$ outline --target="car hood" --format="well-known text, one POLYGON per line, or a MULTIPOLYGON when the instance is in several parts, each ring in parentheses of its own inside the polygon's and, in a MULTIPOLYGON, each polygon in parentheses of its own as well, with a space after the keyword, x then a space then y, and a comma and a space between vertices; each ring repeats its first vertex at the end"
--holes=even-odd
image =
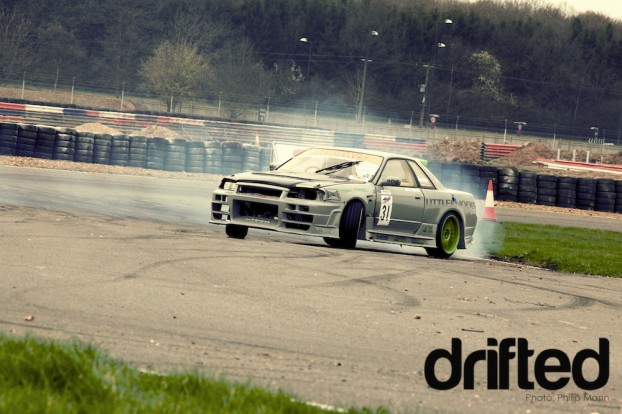
POLYGON ((276 171, 272 172, 250 172, 238 173, 226 178, 236 182, 252 183, 272 185, 289 188, 294 188, 301 185, 308 188, 314 188, 325 187, 333 185, 349 183, 364 183, 364 181, 354 180, 350 180, 343 178, 331 177, 323 174, 307 173, 280 173, 276 171))

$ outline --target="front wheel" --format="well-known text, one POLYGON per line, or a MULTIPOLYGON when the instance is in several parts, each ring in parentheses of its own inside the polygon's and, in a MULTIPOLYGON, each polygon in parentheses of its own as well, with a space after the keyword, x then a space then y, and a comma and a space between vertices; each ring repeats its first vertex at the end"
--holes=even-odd
POLYGON ((339 238, 324 238, 325 241, 329 246, 350 249, 354 249, 356 245, 364 211, 363 205, 359 202, 352 202, 346 206, 342 214, 339 229, 339 238))
POLYGON ((225 230, 226 233, 228 237, 238 239, 244 239, 246 236, 248 232, 248 227, 244 226, 231 224, 227 224, 225 230))
POLYGON ((444 215, 439 224, 436 235, 436 248, 426 248, 427 254, 433 257, 446 259, 453 255, 456 250, 461 239, 461 229, 460 220, 456 214, 457 213, 449 212, 444 215))

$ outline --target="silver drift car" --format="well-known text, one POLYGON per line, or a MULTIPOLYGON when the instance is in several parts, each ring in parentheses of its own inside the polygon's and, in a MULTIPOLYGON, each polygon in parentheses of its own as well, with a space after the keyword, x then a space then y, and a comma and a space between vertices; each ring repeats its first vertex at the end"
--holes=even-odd
POLYGON ((400 155, 368 150, 343 148, 309 148, 268 172, 244 172, 225 177, 212 195, 210 223, 225 224, 228 237, 243 239, 251 228, 322 237, 329 246, 354 249, 358 240, 364 240, 422 247, 433 257, 448 258, 458 249, 466 249, 472 242, 477 220, 475 199, 472 194, 446 188, 418 159, 400 155))

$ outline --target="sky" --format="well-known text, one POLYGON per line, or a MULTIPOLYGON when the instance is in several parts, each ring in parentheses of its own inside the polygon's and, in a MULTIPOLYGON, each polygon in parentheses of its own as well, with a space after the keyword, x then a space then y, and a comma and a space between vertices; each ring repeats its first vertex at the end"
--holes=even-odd
POLYGON ((569 13, 573 10, 579 13, 589 11, 597 12, 609 17, 622 21, 622 3, 618 0, 545 0, 545 2, 557 6, 561 9, 569 13))
MULTIPOLYGON (((617 20, 622 21, 622 0, 519 0, 526 2, 532 2, 538 5, 545 5, 549 4, 560 9, 569 15, 572 15, 589 11, 596 12, 617 20)), ((475 2, 479 0, 465 0, 468 1, 475 2)), ((497 0, 496 1, 502 2, 505 0, 497 0)))

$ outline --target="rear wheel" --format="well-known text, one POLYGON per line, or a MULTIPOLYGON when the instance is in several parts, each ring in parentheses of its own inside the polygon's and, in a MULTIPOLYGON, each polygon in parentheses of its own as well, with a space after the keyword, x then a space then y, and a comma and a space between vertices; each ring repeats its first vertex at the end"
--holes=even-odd
POLYGON ((346 206, 342 214, 339 230, 339 238, 324 238, 325 242, 330 246, 349 249, 353 249, 355 248, 362 219, 363 213, 363 205, 359 202, 352 202, 346 206))
POLYGON ((244 226, 231 224, 227 224, 225 230, 226 233, 228 237, 238 239, 244 239, 248 233, 248 227, 244 226))
POLYGON ((437 248, 426 248, 427 253, 432 257, 441 258, 448 258, 456 251, 461 238, 461 229, 460 220, 456 214, 457 213, 449 212, 444 215, 439 224, 436 236, 436 240, 437 248))

